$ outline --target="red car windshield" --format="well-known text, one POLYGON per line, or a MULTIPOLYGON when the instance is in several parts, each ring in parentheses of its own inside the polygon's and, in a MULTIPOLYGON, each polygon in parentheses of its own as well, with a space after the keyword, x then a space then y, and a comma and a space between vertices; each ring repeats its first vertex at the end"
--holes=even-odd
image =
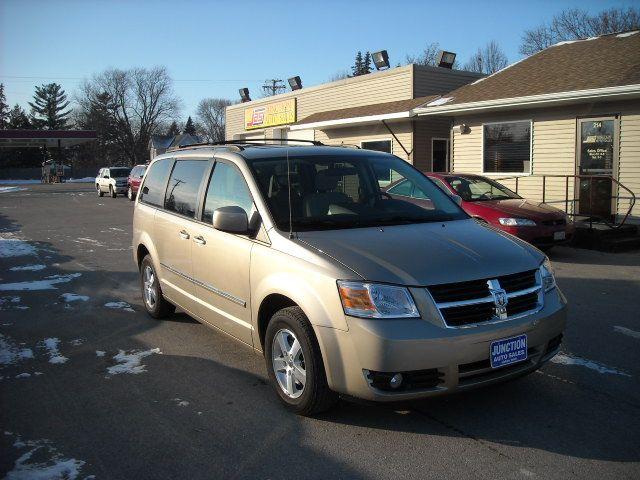
POLYGON ((446 180, 461 198, 465 201, 487 201, 494 200, 517 199, 521 197, 503 185, 495 181, 481 177, 447 176, 446 180))

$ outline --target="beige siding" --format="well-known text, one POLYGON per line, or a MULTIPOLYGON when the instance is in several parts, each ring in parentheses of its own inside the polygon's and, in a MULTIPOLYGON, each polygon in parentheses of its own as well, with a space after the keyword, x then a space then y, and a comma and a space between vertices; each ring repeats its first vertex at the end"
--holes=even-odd
POLYGON ((445 94, 454 90, 461 86, 468 84, 483 76, 482 74, 471 72, 453 70, 437 67, 415 65, 414 78, 414 98, 431 95, 445 94))
MULTIPOLYGON (((402 147, 383 125, 379 124, 375 124, 366 126, 334 129, 323 131, 316 131, 315 138, 328 145, 355 145, 360 146, 362 141, 379 140, 392 140, 392 153, 397 156, 405 160, 412 162, 412 157, 407 156, 402 147)), ((408 121, 388 123, 391 129, 407 151, 411 152, 412 148, 412 123, 408 121)))
POLYGON ((442 138, 449 139, 451 119, 447 118, 419 118, 414 121, 414 127, 415 131, 414 142, 413 163, 420 171, 432 171, 432 138, 442 138))
MULTIPOLYGON (((584 117, 607 116, 619 115, 619 143, 618 180, 640 197, 640 113, 640 102, 632 102, 574 106, 543 110, 524 110, 518 113, 497 113, 455 118, 454 125, 466 124, 470 130, 466 134, 454 133, 452 151, 452 171, 482 174, 482 124, 489 122, 532 119, 532 175, 574 175, 576 171, 577 118, 584 117)), ((541 177, 524 175, 518 178, 518 193, 527 198, 539 201, 543 201, 564 209, 565 192, 568 188, 569 200, 574 197, 574 179, 547 177, 543 189, 543 181, 541 177)), ((629 199, 618 199, 618 214, 625 213, 629 205, 629 199)), ((640 220, 640 205, 635 207, 633 214, 636 221, 640 220)), ((516 183, 515 179, 502 181, 509 187, 515 188, 516 183)), ((618 195, 622 197, 629 195, 622 189, 618 195)), ((569 202, 569 211, 573 213, 573 205, 569 202)), ((501 178, 494 173, 493 177, 501 178)))

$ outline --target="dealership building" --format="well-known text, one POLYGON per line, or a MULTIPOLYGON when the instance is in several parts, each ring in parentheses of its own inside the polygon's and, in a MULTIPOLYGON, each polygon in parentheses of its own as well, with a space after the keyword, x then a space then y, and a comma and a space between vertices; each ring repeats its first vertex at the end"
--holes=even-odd
POLYGON ((351 145, 390 152, 411 163, 421 170, 481 174, 499 179, 525 197, 548 203, 576 214, 589 214, 611 221, 640 222, 640 201, 634 205, 634 196, 640 194, 640 33, 636 31, 559 43, 487 77, 450 68, 408 65, 234 105, 227 108, 226 139, 296 139, 317 140, 329 145, 351 145))

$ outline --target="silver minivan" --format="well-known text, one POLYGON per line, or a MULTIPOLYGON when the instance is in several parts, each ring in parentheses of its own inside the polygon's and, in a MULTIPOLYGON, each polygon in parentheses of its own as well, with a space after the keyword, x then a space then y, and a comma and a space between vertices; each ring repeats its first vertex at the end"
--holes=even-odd
POLYGON ((329 408, 340 394, 375 401, 411 400, 489 385, 534 371, 558 352, 565 324, 566 300, 556 285, 552 268, 544 254, 522 240, 472 220, 451 197, 408 163, 390 154, 342 147, 265 145, 239 142, 226 145, 193 146, 160 155, 148 167, 135 205, 133 247, 146 309, 155 318, 168 317, 177 306, 200 321, 230 335, 265 357, 267 372, 282 403, 299 414, 310 415, 329 408), (406 178, 426 201, 420 206, 386 194, 381 186, 406 178))

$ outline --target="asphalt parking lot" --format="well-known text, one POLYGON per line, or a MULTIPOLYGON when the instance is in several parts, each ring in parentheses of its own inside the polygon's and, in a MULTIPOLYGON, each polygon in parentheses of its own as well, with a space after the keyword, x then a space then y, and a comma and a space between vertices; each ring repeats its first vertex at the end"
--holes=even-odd
POLYGON ((90 184, 24 185, 0 192, 0 478, 194 479, 231 478, 480 478, 503 479, 532 478, 640 478, 640 254, 610 254, 559 247, 551 253, 559 284, 570 302, 569 322, 560 356, 537 372, 516 381, 466 394, 401 405, 372 406, 341 401, 335 409, 314 419, 297 417, 282 408, 267 382, 263 359, 233 340, 178 313, 171 320, 158 322, 146 315, 140 299, 137 272, 132 262, 130 241, 133 204, 125 198, 98 198, 90 184))

